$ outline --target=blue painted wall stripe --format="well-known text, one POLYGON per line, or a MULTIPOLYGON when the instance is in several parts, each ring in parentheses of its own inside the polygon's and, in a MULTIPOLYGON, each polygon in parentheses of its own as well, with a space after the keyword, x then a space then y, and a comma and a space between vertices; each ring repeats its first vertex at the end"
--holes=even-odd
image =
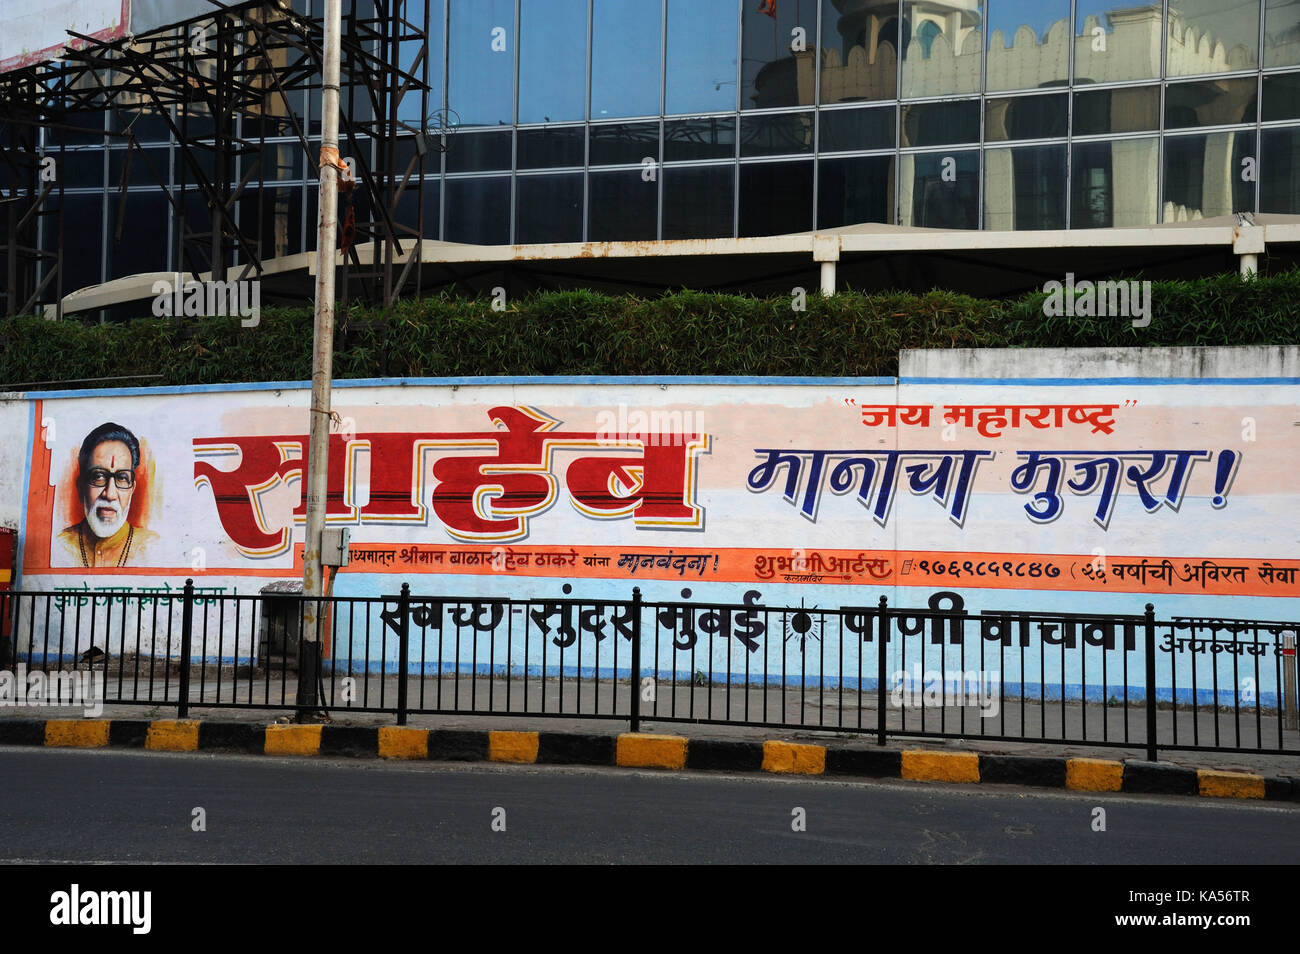
POLYGON ((1108 385, 1139 386, 1187 385, 1209 386, 1238 385, 1300 385, 1300 377, 1215 378, 1157 378, 1135 377, 1085 378, 962 378, 940 377, 906 377, 899 380, 901 385, 962 385, 966 386, 999 385, 1070 387, 1108 385))

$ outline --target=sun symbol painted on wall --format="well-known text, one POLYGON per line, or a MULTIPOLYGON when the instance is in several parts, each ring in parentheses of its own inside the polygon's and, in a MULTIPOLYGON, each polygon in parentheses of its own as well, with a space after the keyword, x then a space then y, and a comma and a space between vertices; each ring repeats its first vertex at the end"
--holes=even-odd
POLYGON ((791 639, 799 639, 801 650, 805 648, 806 641, 810 640, 820 642, 822 634, 822 621, 819 615, 815 617, 808 610, 818 610, 816 606, 809 608, 805 606, 804 600, 800 600, 800 607, 796 612, 783 614, 783 619, 782 623, 784 642, 788 643, 791 639))

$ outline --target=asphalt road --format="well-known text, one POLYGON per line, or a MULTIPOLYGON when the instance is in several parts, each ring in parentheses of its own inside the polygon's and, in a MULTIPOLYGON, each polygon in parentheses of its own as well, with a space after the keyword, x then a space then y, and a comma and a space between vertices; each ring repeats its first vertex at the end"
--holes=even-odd
POLYGON ((0 748, 0 862, 153 863, 763 863, 1294 864, 1300 860, 1300 810, 1274 803, 1037 791, 990 785, 970 786, 531 766, 468 765, 48 749, 0 748), (1097 808, 1104 809, 1105 831, 1097 831, 1097 808), (207 830, 194 831, 198 808, 207 830), (801 808, 806 830, 795 831, 801 808))

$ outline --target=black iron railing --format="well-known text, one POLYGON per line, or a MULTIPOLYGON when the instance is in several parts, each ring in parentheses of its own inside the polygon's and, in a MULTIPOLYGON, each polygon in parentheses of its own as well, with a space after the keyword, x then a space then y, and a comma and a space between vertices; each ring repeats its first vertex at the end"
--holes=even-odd
POLYGON ((638 730, 642 722, 729 724, 872 735, 882 744, 888 736, 1055 742, 1144 749, 1153 760, 1159 748, 1300 754, 1296 706, 1295 623, 1211 618, 1157 619, 1153 606, 1129 615, 1004 611, 967 612, 957 593, 935 593, 924 607, 891 607, 883 596, 869 606, 777 607, 758 604, 756 592, 733 604, 644 600, 638 588, 625 600, 565 598, 524 599, 423 595, 335 597, 320 600, 322 663, 318 686, 300 696, 298 681, 305 597, 291 593, 238 596, 195 588, 191 580, 182 588, 0 593, 0 667, 11 673, 9 705, 73 705, 89 712, 97 703, 174 709, 182 719, 198 708, 385 713, 404 725, 412 714, 487 715, 621 720, 638 730))

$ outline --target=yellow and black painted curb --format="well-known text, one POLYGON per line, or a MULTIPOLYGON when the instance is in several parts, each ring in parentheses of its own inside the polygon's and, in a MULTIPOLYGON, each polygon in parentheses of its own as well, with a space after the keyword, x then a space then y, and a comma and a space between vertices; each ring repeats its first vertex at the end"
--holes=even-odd
POLYGON ((978 754, 970 752, 869 747, 832 747, 786 741, 725 741, 646 733, 598 734, 331 725, 260 724, 213 720, 42 720, 0 719, 0 744, 88 748, 109 747, 188 752, 203 751, 257 754, 638 767, 667 769, 749 771, 793 775, 884 778, 957 783, 995 783, 1096 792, 1116 792, 1300 801, 1300 777, 1276 777, 1131 760, 978 754))

